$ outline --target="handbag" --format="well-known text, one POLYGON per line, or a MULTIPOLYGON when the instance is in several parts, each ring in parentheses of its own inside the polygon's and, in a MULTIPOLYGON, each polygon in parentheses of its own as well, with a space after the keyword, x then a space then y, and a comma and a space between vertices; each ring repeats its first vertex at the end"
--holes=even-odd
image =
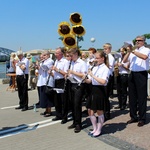
POLYGON ((51 95, 51 93, 52 95, 54 91, 52 87, 48 86, 49 78, 50 80, 50 75, 49 75, 46 83, 45 90, 45 94, 51 95))

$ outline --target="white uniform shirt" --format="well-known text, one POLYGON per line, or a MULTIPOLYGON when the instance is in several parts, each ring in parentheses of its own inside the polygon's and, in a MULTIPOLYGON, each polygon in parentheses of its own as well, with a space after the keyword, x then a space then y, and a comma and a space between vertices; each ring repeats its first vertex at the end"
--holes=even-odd
MULTIPOLYGON (((59 69, 67 73, 69 66, 69 61, 67 60, 63 57, 64 58, 59 59, 61 60, 56 60, 54 66, 59 69)), ((54 75, 54 79, 61 79, 65 77, 60 73, 56 71, 53 71, 54 75)))
POLYGON ((113 75, 114 68, 115 62, 115 60, 111 53, 109 53, 108 56, 109 63, 110 75, 113 75))
MULTIPOLYGON (((145 60, 142 59, 138 57, 132 53, 131 52, 128 59, 130 63, 130 70, 132 71, 136 71, 134 72, 139 71, 144 71, 149 69, 149 59, 148 58, 145 60)), ((150 53, 150 49, 145 47, 146 46, 141 46, 143 47, 139 47, 141 48, 134 50, 137 51, 148 56, 149 58, 150 53)))
POLYGON ((100 65, 94 67, 92 71, 93 75, 99 78, 106 80, 106 83, 104 85, 99 83, 100 82, 98 82, 93 78, 90 76, 89 75, 89 79, 92 79, 92 85, 101 85, 106 86, 108 82, 109 77, 110 73, 109 75, 109 69, 104 63, 100 65))
POLYGON ((23 57, 21 61, 20 59, 16 64, 16 75, 22 75, 30 73, 29 72, 29 60, 27 58, 23 57), (19 67, 20 64, 24 64, 26 68, 24 71, 19 67))
MULTIPOLYGON (((74 70, 73 71, 85 74, 87 73, 87 65, 86 64, 82 59, 78 58, 75 62, 73 60, 71 64, 70 70, 74 70)), ((82 81, 82 78, 79 77, 73 74, 72 73, 69 77, 73 78, 74 79, 79 83, 82 81)))
POLYGON ((87 62, 85 63, 87 63, 87 67, 89 68, 93 65, 89 64, 93 62, 95 58, 87 58, 87 62))
MULTIPOLYGON (((123 66, 119 66, 119 73, 122 74, 129 74, 129 69, 125 69, 123 66)), ((125 66, 127 67, 129 64, 129 62, 123 63, 121 58, 119 58, 119 62, 125 66)))
MULTIPOLYGON (((46 85, 46 84, 49 74, 48 75, 48 70, 51 69, 52 65, 53 67, 54 61, 50 58, 48 58, 48 59, 44 61, 44 62, 40 64, 40 68, 38 72, 39 73, 38 77, 37 86, 42 86, 46 85)), ((52 76, 51 76, 49 80, 48 86, 54 87, 54 80, 52 76)))

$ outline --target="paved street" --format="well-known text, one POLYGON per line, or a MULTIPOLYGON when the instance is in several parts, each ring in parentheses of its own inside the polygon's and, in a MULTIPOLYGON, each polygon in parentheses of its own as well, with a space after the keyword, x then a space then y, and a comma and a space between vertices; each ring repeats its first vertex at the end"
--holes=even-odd
MULTIPOLYGON (((129 118, 128 110, 121 111, 112 109, 111 115, 112 119, 106 122, 105 122, 101 136, 97 138, 92 138, 86 134, 91 128, 89 119, 88 119, 83 112, 83 125, 84 129, 79 133, 74 133, 73 130, 68 130, 67 128, 73 121, 69 121, 67 124, 61 125, 59 121, 53 122, 52 120, 53 116, 45 118, 39 114, 45 110, 38 108, 36 113, 32 108, 28 111, 22 112, 19 110, 15 110, 15 108, 18 104, 18 97, 17 92, 6 91, 8 84, 0 84, 0 119, 1 117, 0 126, 0 150, 25 150, 23 149, 34 150, 38 149, 41 150, 63 150, 77 150, 75 149, 84 150, 95 150, 99 149, 106 150, 115 150, 119 149, 126 150, 132 149, 133 150, 137 150, 150 149, 150 144, 149 140, 150 134, 150 115, 149 109, 150 107, 148 107, 147 124, 141 128, 137 127, 136 123, 129 125, 126 124, 126 122, 129 118)), ((38 101, 37 93, 36 89, 29 92, 29 106, 31 106, 38 101)), ((116 98, 115 98, 111 100, 112 107, 118 104, 116 98)), ((52 112, 55 113, 54 107, 52 112)), ((150 105, 150 103, 148 100, 148 106, 150 105)))

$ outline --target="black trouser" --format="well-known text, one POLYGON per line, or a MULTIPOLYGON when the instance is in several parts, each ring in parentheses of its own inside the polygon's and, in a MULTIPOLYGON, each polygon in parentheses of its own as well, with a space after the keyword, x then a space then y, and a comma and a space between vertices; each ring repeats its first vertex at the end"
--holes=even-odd
POLYGON ((18 96, 20 101, 19 102, 20 107, 26 107, 27 109, 28 105, 28 74, 24 74, 26 75, 17 75, 16 78, 17 85, 18 91, 18 96))
POLYGON ((108 113, 106 114, 110 115, 110 103, 109 99, 110 93, 112 86, 112 84, 114 76, 111 76, 110 74, 109 79, 107 85, 106 87, 105 85, 105 89, 106 99, 104 103, 104 113, 108 113))
POLYGON ((71 86, 71 82, 69 80, 65 80, 65 81, 64 96, 62 106, 62 118, 67 120, 68 111, 72 108, 70 108, 71 94, 71 88, 70 90, 71 86))
POLYGON ((109 85, 108 88, 108 92, 109 96, 113 96, 114 82, 114 73, 113 71, 113 75, 110 75, 108 85, 109 85))
POLYGON ((81 127, 82 112, 82 97, 84 93, 85 84, 83 82, 79 87, 78 84, 73 84, 72 82, 71 87, 71 107, 73 120, 73 124, 76 125, 80 125, 81 127))
POLYGON ((126 107, 127 99, 127 95, 128 81, 128 74, 119 74, 117 77, 117 91, 119 103, 119 107, 121 108, 122 107, 126 107))
MULTIPOLYGON (((61 118, 62 118, 62 110, 64 98, 64 93, 56 93, 55 96, 54 101, 56 113, 56 117, 61 118)), ((65 81, 64 79, 56 79, 55 82, 55 88, 57 88, 64 89, 64 85, 65 81)))
POLYGON ((144 121, 145 123, 146 119, 146 115, 147 103, 147 80, 148 74, 147 76, 147 71, 136 72, 132 72, 131 70, 131 74, 129 76, 129 99, 130 113, 130 117, 133 119, 138 119, 137 114, 138 116, 139 114, 139 119, 140 121, 144 121), (139 111, 138 114, 137 113, 137 111, 139 111), (137 108, 138 106, 138 110, 137 108))

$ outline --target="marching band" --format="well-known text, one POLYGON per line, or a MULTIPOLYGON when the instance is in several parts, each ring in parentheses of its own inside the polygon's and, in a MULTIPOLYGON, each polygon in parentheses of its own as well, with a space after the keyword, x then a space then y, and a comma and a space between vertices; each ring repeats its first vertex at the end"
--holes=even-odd
MULTIPOLYGON (((70 129, 74 129, 74 132, 77 133, 81 131, 82 127, 82 104, 83 96, 88 93, 86 101, 87 105, 86 105, 89 116, 93 125, 93 131, 89 134, 94 137, 99 136, 104 120, 104 107, 105 107, 104 103, 107 98, 107 94, 105 89, 109 79, 110 73, 107 61, 106 63, 106 58, 108 59, 106 55, 103 51, 96 52, 95 48, 93 53, 92 51, 92 57, 89 58, 90 61, 85 61, 81 59, 81 52, 76 48, 71 48, 65 52, 64 48, 58 47, 55 52, 55 56, 56 60, 55 59, 54 65, 52 59, 48 57, 49 53, 43 53, 42 55, 43 59, 37 64, 36 69, 36 75, 38 71, 38 79, 37 83, 38 91, 40 96, 39 98, 40 108, 46 108, 45 112, 41 114, 45 117, 51 116, 51 107, 55 106, 56 116, 51 120, 54 121, 61 120, 61 124, 67 123, 68 119, 67 117, 69 110, 72 114, 73 123, 67 128, 70 129), (47 78, 50 74, 52 82, 51 87, 53 87, 54 93, 47 95, 44 90, 47 78), (97 117, 93 114, 97 112, 99 119, 98 123, 94 124, 93 121, 97 117), (90 87, 88 92, 86 91, 88 86, 90 87), (59 92, 61 88, 63 92, 59 92)), ((91 49, 93 48, 89 49, 89 53, 91 53, 91 49)))
MULTIPOLYGON (((97 52, 94 48, 90 48, 89 51, 90 56, 86 61, 81 58, 81 51, 77 48, 71 48, 67 50, 61 46, 55 50, 55 60, 51 60, 49 51, 44 51, 41 55, 41 59, 35 66, 35 73, 38 78, 37 82, 37 86, 39 98, 39 103, 41 108, 45 108, 45 112, 41 113, 44 117, 48 117, 52 115, 51 107, 55 107, 56 114, 52 121, 61 120, 61 124, 65 124, 68 120, 68 112, 71 112, 72 118, 72 124, 67 129, 74 129, 75 134, 82 130, 82 104, 84 96, 87 95, 85 100, 86 104, 86 109, 93 127, 92 131, 87 134, 92 137, 100 136, 104 121, 110 119, 110 104, 109 99, 111 91, 113 87, 111 89, 112 80, 114 73, 115 59, 111 53, 111 43, 107 43, 103 45, 104 50, 98 51, 97 52), (46 93, 46 88, 48 85, 51 89, 50 93, 46 93)), ((145 57, 145 55, 138 54, 137 50, 130 50, 126 49, 130 52, 124 53, 124 57, 122 55, 121 61, 116 63, 116 64, 125 68, 125 62, 129 63, 128 62, 129 53, 136 53, 141 57, 145 57)), ((119 106, 120 110, 124 110, 126 107, 126 99, 124 104, 123 99, 119 106)), ((143 122, 142 118, 138 124, 139 127, 144 125, 146 118, 143 122)), ((131 119, 128 123, 138 122, 137 118, 133 119, 131 115, 131 119)), ((18 65, 18 68, 21 68, 21 70, 24 70, 25 65, 18 65)), ((128 74, 126 72, 122 72, 124 77, 128 78, 128 74)), ((137 71, 132 71, 131 73, 137 75, 137 71)), ((144 69, 145 77, 147 77, 147 73, 144 69)), ((149 52, 146 48, 146 57, 149 52)), ((19 78, 17 84, 20 85, 20 81, 19 78)), ((121 70, 119 70, 119 74, 121 74, 121 70)), ((24 73, 20 74, 24 77, 24 73)), ((145 89, 145 97, 146 95, 146 87, 145 89)), ((120 91, 119 95, 124 91, 120 91)), ((144 114, 146 112, 140 111, 144 114)), ((27 109, 28 105, 24 108, 27 109)), ((19 73, 19 70, 16 72, 19 73)), ((140 40, 140 42, 144 39, 140 40)), ((21 106, 19 109, 23 107, 21 106)))

